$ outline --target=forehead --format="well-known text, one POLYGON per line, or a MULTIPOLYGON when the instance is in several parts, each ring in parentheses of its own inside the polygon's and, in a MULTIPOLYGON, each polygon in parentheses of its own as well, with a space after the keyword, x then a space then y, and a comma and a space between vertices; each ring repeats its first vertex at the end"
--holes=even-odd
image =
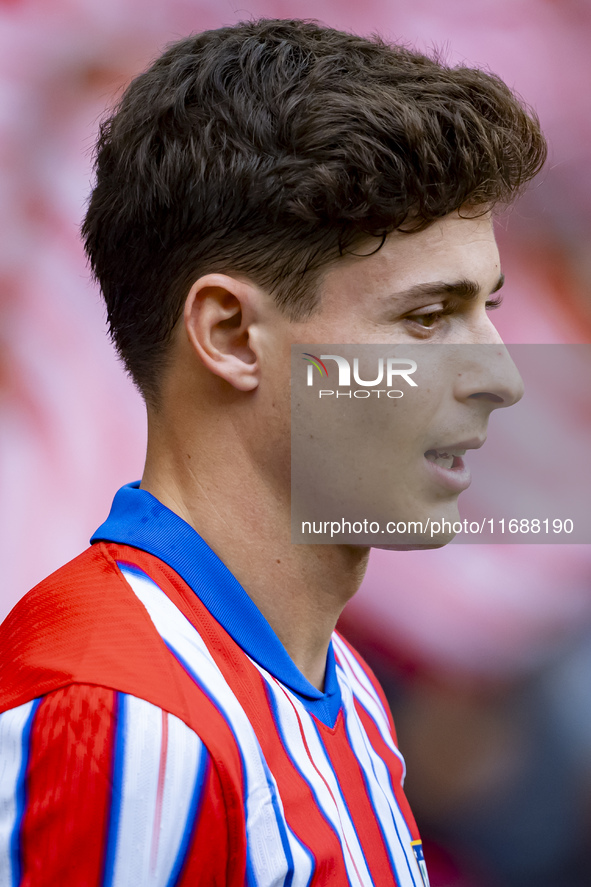
POLYGON ((388 236, 382 248, 372 255, 363 256, 364 248, 368 254, 375 248, 375 241, 370 240, 353 251, 359 255, 346 255, 327 271, 320 288, 321 312, 334 307, 334 299, 338 298, 341 312, 345 309, 350 298, 358 304, 361 297, 377 299, 389 298, 414 286, 437 282, 455 283, 460 280, 472 280, 487 294, 496 286, 500 272, 500 261, 490 214, 477 218, 466 218, 454 213, 433 223, 423 231, 407 234, 397 231, 388 236))

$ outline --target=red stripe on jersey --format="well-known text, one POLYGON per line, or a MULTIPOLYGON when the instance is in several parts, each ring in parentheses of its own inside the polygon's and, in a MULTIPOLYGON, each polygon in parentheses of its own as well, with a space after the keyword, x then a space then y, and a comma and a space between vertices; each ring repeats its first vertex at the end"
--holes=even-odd
POLYGON ((413 840, 420 840, 420 836, 411 810, 403 790, 401 782, 403 774, 402 762, 384 741, 380 732, 373 720, 356 698, 355 705, 367 735, 374 749, 384 760, 392 776, 392 785, 398 805, 407 824, 413 840))
POLYGON ((359 762, 349 742, 345 727, 342 710, 332 730, 321 722, 317 722, 318 729, 323 742, 325 752, 331 762, 365 856, 366 862, 374 883, 378 885, 397 883, 393 872, 388 853, 375 811, 370 798, 359 762))
POLYGON ((243 887, 246 882, 246 835, 243 809, 235 810, 228 815, 228 798, 224 793, 218 773, 214 764, 210 761, 203 785, 202 798, 195 827, 187 855, 186 862, 176 887, 243 887))
POLYGON ((69 884, 79 887, 97 887, 101 884, 109 813, 114 732, 114 691, 98 687, 72 686, 52 693, 42 700, 36 713, 31 733, 29 758, 26 776, 26 802, 21 833, 22 861, 22 879, 20 887, 52 887, 69 884))

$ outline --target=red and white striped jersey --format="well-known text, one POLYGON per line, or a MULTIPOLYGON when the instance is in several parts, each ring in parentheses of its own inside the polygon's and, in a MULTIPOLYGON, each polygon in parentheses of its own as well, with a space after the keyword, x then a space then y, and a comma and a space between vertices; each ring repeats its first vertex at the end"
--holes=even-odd
POLYGON ((366 665, 338 634, 332 635, 324 693, 309 685, 247 593, 196 532, 148 493, 131 484, 117 493, 110 517, 97 533, 92 547, 39 585, 17 605, 0 629, 0 887, 43 887, 58 884, 121 887, 173 885, 251 887, 323 885, 422 887, 428 883, 419 836, 402 789, 404 767, 383 693, 366 665))

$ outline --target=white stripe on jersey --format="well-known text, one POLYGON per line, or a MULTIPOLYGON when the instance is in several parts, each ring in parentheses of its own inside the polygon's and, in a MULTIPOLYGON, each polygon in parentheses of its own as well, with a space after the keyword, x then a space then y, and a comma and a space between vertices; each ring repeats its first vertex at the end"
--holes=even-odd
POLYGON ((286 823, 281 800, 274 778, 268 768, 252 725, 211 655, 198 632, 153 580, 137 568, 130 569, 120 562, 119 568, 139 600, 143 603, 161 637, 221 712, 232 731, 242 758, 246 788, 246 820, 249 875, 256 887, 279 887, 293 871, 292 887, 306 887, 312 875, 312 860, 309 852, 298 840, 286 823))
POLYGON ((197 735, 180 720, 148 702, 119 692, 117 699, 117 731, 115 743, 115 767, 105 884, 112 887, 165 887, 176 882, 192 832, 196 804, 200 796, 207 753, 197 735))
POLYGON ((338 664, 337 670, 345 711, 345 722, 350 744, 364 772, 369 797, 376 814, 376 819, 380 824, 393 866, 398 876, 400 887, 415 887, 422 884, 422 879, 411 843, 413 839, 399 806, 391 784, 390 773, 383 759, 374 749, 360 719, 354 703, 352 690, 342 669, 338 664))
POLYGON ((337 780, 311 717, 301 702, 251 659, 265 679, 273 696, 275 718, 284 746, 296 768, 305 782, 310 786, 320 810, 334 830, 341 843, 349 881, 352 887, 365 887, 373 884, 359 840, 337 780))
POLYGON ((403 785, 406 772, 406 767, 404 759, 393 740, 388 717, 381 700, 371 682, 353 655, 337 635, 333 633, 332 640, 339 663, 347 677, 350 686, 353 693, 375 723, 385 743, 400 760, 403 771, 401 782, 403 785))
POLYGON ((0 714, 0 887, 18 887, 20 880, 20 861, 19 834, 24 808, 25 775, 29 751, 28 743, 33 715, 40 701, 34 700, 0 714))

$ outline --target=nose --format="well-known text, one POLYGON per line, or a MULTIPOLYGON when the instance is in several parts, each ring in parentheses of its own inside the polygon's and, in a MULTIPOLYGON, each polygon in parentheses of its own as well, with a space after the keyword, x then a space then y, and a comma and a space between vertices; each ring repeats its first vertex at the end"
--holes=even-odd
POLYGON ((494 344, 470 345, 458 345, 460 364, 457 368, 456 387, 455 393, 457 399, 467 402, 479 401, 490 410, 511 406, 519 401, 523 395, 524 389, 522 378, 505 345, 499 342, 494 344))

